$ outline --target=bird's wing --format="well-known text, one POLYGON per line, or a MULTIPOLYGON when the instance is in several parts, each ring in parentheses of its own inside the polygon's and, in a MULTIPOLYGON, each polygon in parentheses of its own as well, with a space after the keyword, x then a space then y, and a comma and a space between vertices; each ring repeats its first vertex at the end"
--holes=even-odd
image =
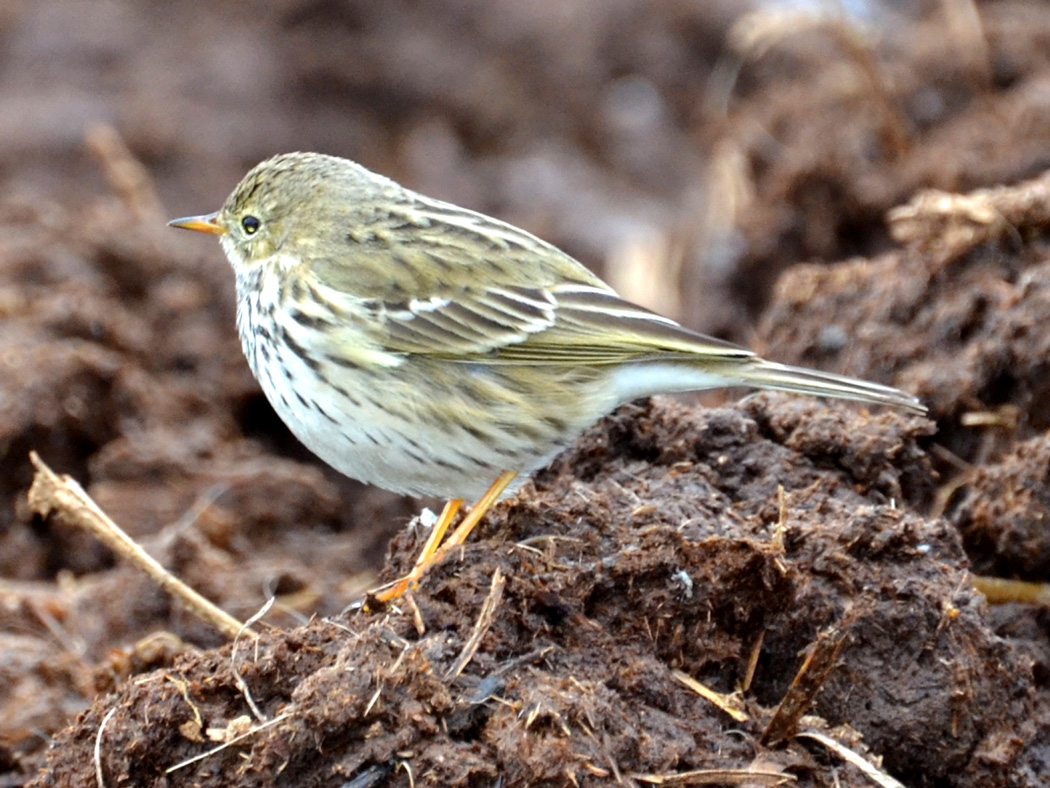
POLYGON ((507 364, 533 363, 591 365, 616 364, 634 360, 653 360, 703 356, 726 360, 750 358, 754 353, 742 347, 694 332, 667 318, 623 299, 609 289, 574 283, 563 283, 549 288, 555 302, 555 323, 546 330, 532 334, 520 343, 502 347, 493 355, 492 362, 507 364))
POLYGON ((346 233, 347 253, 334 261, 315 261, 316 273, 336 294, 351 295, 358 308, 368 310, 371 339, 384 353, 417 354, 470 363, 604 365, 639 359, 706 355, 726 360, 750 358, 755 354, 743 348, 692 332, 672 320, 628 302, 572 257, 524 231, 489 217, 415 195, 415 202, 392 208, 388 205, 355 226, 368 226, 368 233, 346 233))
POLYGON ((605 365, 635 360, 704 355, 725 360, 751 358, 754 354, 744 348, 690 331, 674 321, 626 301, 604 287, 575 283, 541 287, 508 286, 464 289, 454 295, 400 303, 384 302, 375 313, 376 324, 382 326, 378 341, 387 352, 417 354, 459 362, 514 365, 532 364, 605 365))
POLYGON ((467 361, 483 358, 526 341, 531 335, 548 331, 556 322, 556 302, 547 289, 511 285, 485 288, 467 288, 453 294, 400 302, 385 301, 376 304, 374 315, 379 341, 386 350, 397 353, 420 354, 467 361))

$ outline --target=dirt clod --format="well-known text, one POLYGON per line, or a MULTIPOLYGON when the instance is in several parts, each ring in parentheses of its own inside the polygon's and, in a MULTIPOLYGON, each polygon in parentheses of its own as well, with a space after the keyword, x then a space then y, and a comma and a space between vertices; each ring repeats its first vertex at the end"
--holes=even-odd
MULTIPOLYGON (((763 395, 740 409, 696 410, 667 403, 624 409, 594 430, 525 494, 500 506, 477 541, 430 572, 413 597, 426 630, 420 637, 407 609, 364 611, 264 636, 257 650, 240 646, 237 668, 265 715, 281 721, 184 770, 178 779, 220 785, 235 770, 247 784, 325 785, 406 759, 418 781, 464 786, 501 777, 509 784, 584 781, 599 774, 643 775, 708 768, 745 769, 755 760, 800 775, 803 784, 825 785, 811 753, 800 742, 767 749, 758 743, 764 724, 812 646, 830 626, 838 629, 843 647, 808 713, 856 728, 894 774, 970 779, 972 785, 1008 786, 1022 748, 1004 760, 1001 743, 1023 736, 1033 697, 1024 687, 1031 665, 986 628, 980 601, 966 579, 966 561, 958 535, 944 520, 929 521, 892 507, 878 480, 929 431, 923 420, 888 415, 874 422, 840 407, 830 411, 854 439, 852 450, 828 439, 823 405, 763 395), (751 650, 763 639, 747 706, 751 721, 739 725, 673 678, 676 668, 719 692, 732 692, 742 680, 751 650), (507 584, 489 630, 460 677, 444 679, 470 635, 498 568, 507 584), (655 450, 643 460, 626 435, 641 435, 655 450), (579 468, 592 466, 600 453, 602 470, 583 483, 579 468), (792 430, 762 432, 760 425, 787 421, 792 430), (994 770, 979 752, 1000 754, 994 770), (866 463, 842 462, 863 454, 866 463)), ((203 748, 177 731, 194 714, 216 728, 249 712, 230 672, 230 647, 198 656, 186 656, 98 703, 78 722, 44 784, 62 784, 89 764, 100 717, 115 707, 103 763, 113 785, 160 780, 164 769, 203 748)), ((395 544, 392 567, 409 562, 417 547, 410 528, 395 544)))
POLYGON ((1050 11, 1042 1, 866 4, 867 17, 733 3, 430 0, 426 3, 89 3, 0 3, 0 498, 0 786, 158 785, 557 786, 704 784, 870 786, 830 739, 912 788, 1040 788, 1050 783, 1050 624, 1037 605, 985 605, 972 572, 1045 583, 1050 332, 1046 83, 1050 11), (710 393, 708 405, 660 400, 621 408, 498 509, 399 605, 353 607, 370 588, 409 569, 426 534, 419 507, 339 477, 295 442, 260 394, 237 345, 232 276, 215 245, 164 229, 164 218, 213 210, 247 168, 267 156, 297 148, 346 155, 426 193, 511 220, 576 255, 631 298, 774 358, 891 383, 920 395, 932 420, 784 396, 710 393), (242 637, 235 647, 85 535, 28 509, 29 451, 79 480, 102 508, 164 565, 243 622, 273 598, 257 645, 242 637))

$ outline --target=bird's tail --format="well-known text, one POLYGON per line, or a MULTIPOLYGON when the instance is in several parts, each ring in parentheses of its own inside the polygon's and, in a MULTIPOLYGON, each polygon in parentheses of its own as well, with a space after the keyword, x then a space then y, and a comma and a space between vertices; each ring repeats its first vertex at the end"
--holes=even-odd
POLYGON ((726 377, 738 380, 741 385, 850 400, 899 408, 923 415, 928 411, 917 397, 892 387, 826 372, 785 365, 753 357, 745 363, 733 365, 732 369, 726 369, 726 377))

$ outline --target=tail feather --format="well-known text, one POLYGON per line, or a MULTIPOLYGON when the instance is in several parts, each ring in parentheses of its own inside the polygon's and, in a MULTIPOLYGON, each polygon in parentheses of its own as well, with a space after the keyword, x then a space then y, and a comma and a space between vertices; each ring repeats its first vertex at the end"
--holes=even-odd
POLYGON ((755 358, 726 371, 726 377, 739 380, 741 385, 850 400, 899 408, 923 415, 928 411, 918 398, 895 388, 837 374, 786 365, 755 358))

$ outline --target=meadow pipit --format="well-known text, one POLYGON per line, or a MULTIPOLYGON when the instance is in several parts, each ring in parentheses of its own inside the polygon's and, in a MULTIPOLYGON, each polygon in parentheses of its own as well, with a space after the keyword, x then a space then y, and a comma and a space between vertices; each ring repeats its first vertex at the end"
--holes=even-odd
POLYGON ((622 403, 652 394, 731 386, 748 386, 843 398, 925 412, 918 399, 888 386, 765 361, 747 349, 693 332, 674 321, 626 301, 575 259, 527 232, 493 218, 418 194, 349 160, 315 153, 290 153, 264 161, 249 172, 216 214, 175 220, 170 225, 217 234, 236 275, 238 331, 248 363, 277 413, 308 448, 347 476, 400 493, 451 498, 411 576, 386 596, 396 595, 451 545, 461 543, 487 508, 504 493, 517 474, 530 474, 546 464, 589 426, 622 403), (463 499, 480 497, 479 502, 441 550, 437 547, 463 499))

